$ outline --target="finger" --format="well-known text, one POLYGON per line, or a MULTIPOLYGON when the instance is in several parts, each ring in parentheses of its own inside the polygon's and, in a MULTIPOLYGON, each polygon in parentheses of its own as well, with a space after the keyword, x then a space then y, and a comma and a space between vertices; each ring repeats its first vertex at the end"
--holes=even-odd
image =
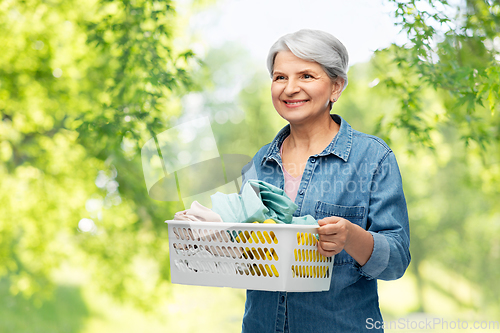
POLYGON ((343 247, 337 242, 332 240, 320 240, 320 242, 319 242, 322 249, 326 251, 338 251, 338 250, 343 247))
POLYGON ((319 234, 319 241, 326 244, 326 245, 322 247, 327 250, 330 250, 331 245, 329 244, 333 244, 338 249, 336 250, 341 249, 345 246, 346 240, 346 235, 341 233, 338 233, 334 234, 319 234))
POLYGON ((340 225, 336 224, 325 224, 327 225, 320 226, 320 227, 318 230, 318 234, 321 235, 335 235, 340 231, 341 227, 340 225))
POLYGON ((329 224, 334 224, 341 220, 343 218, 336 216, 329 216, 331 217, 326 217, 317 221, 320 226, 323 226, 329 224))
POLYGON ((326 225, 328 223, 325 219, 321 219, 317 221, 319 226, 321 227, 322 226, 326 225))
POLYGON ((317 247, 318 248, 318 252, 322 255, 326 257, 330 257, 336 254, 336 251, 334 250, 329 251, 324 249, 323 248, 320 243, 319 241, 317 247))

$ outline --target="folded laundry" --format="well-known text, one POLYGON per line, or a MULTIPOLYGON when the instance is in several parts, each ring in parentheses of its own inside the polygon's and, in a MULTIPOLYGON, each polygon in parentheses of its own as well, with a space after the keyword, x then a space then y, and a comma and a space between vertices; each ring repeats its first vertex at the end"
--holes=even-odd
POLYGON ((308 215, 300 217, 293 217, 293 214, 298 207, 286 194, 283 190, 278 188, 273 185, 260 180, 249 180, 243 187, 241 194, 225 194, 218 192, 211 196, 212 202, 212 210, 221 216, 222 220, 225 222, 250 223, 255 221, 259 222, 263 222, 269 218, 279 223, 317 225, 316 221, 312 216, 308 215))
POLYGON ((196 201, 192 201, 191 208, 183 211, 177 212, 174 216, 174 220, 193 221, 200 221, 219 222, 223 222, 221 216, 212 210, 202 205, 196 201))
POLYGON ((291 224, 308 225, 318 225, 317 221, 310 215, 304 215, 306 216, 297 217, 293 217, 292 220, 291 224))

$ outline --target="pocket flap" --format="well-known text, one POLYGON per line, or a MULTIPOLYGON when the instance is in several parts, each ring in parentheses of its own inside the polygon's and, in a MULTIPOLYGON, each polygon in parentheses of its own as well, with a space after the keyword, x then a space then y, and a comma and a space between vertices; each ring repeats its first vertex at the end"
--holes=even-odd
POLYGON ((317 201, 316 207, 316 211, 324 214, 327 216, 337 216, 342 217, 347 219, 351 218, 363 218, 365 214, 365 207, 361 206, 345 206, 333 204, 317 201))

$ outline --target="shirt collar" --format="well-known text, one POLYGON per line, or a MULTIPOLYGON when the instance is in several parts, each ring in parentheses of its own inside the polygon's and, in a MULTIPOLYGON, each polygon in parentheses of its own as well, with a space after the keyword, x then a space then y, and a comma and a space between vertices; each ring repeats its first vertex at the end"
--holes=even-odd
MULTIPOLYGON (((324 156, 332 154, 340 158, 347 163, 352 144, 352 133, 353 131, 350 125, 340 116, 336 114, 331 114, 332 119, 338 124, 340 124, 340 128, 339 131, 330 143, 321 153, 315 156, 324 156)), ((268 159, 274 159, 281 162, 281 157, 279 153, 279 150, 284 140, 290 133, 290 124, 288 124, 278 132, 274 139, 269 146, 267 152, 262 158, 261 165, 268 159)))

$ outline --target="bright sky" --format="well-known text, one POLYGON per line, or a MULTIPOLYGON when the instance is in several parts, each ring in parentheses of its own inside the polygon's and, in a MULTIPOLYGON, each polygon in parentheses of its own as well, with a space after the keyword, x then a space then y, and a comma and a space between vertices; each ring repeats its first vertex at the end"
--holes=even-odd
POLYGON ((350 56, 350 64, 367 61, 375 49, 387 47, 391 42, 403 43, 407 37, 400 33, 400 29, 393 24, 394 20, 390 13, 392 6, 388 5, 386 0, 251 0, 219 0, 216 5, 194 16, 190 23, 191 28, 202 35, 204 41, 213 47, 219 46, 226 41, 240 41, 258 61, 265 61, 270 46, 282 35, 305 28, 324 30, 336 36, 347 48, 350 56))

